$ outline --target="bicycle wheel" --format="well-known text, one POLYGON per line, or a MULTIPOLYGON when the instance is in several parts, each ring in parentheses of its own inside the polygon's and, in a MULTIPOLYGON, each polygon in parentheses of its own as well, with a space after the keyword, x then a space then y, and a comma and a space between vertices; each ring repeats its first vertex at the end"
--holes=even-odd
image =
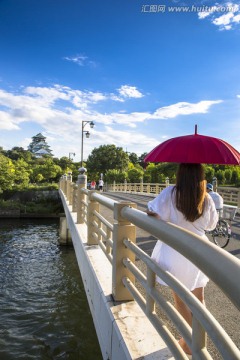
POLYGON ((213 231, 212 235, 214 243, 220 247, 223 248, 227 246, 229 242, 231 234, 231 229, 228 223, 224 220, 219 219, 216 229, 213 231))

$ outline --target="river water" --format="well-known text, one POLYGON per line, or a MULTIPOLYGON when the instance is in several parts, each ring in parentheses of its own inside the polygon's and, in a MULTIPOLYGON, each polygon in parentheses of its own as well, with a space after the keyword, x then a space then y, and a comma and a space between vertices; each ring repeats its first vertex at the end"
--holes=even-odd
POLYGON ((0 219, 0 356, 1 360, 31 359, 38 360, 62 359, 77 360, 101 360, 102 357, 84 290, 73 248, 58 246, 59 220, 52 220, 26 219, 22 220, 12 219, 0 219))

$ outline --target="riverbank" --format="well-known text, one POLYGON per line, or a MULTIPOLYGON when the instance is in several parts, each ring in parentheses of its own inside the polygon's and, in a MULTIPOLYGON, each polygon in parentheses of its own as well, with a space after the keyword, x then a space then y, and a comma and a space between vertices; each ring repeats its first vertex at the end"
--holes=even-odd
POLYGON ((60 198, 59 199, 58 191, 54 190, 44 191, 35 190, 37 191, 30 190, 28 191, 22 191, 16 192, 9 197, 0 199, 0 218, 57 218, 65 216, 60 198))
POLYGON ((18 218, 16 219, 27 218, 37 218, 41 219, 46 218, 56 218, 65 217, 65 213, 42 213, 21 213, 20 210, 15 210, 17 209, 12 210, 8 209, 3 209, 5 210, 0 209, 0 219, 6 218, 7 219, 18 218))

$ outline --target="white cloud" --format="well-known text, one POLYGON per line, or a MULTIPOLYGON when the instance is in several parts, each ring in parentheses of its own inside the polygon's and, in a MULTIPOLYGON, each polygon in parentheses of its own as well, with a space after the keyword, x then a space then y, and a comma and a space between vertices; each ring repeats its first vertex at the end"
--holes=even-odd
POLYGON ((14 119, 11 115, 4 111, 0 111, 0 129, 3 130, 19 130, 20 128, 14 121, 14 119))
POLYGON ((113 143, 117 146, 121 147, 125 150, 131 148, 130 152, 134 152, 140 155, 145 152, 152 150, 152 148, 158 145, 159 141, 152 137, 150 137, 141 132, 135 130, 133 131, 116 130, 110 126, 106 126, 103 132, 93 133, 94 140, 99 146, 103 144, 113 144, 113 143))
POLYGON ((75 63, 80 66, 84 66, 85 62, 85 60, 86 60, 89 58, 83 55, 75 55, 77 56, 68 57, 64 57, 65 60, 75 63))
POLYGON ((140 98, 144 96, 137 88, 133 86, 123 85, 118 90, 121 97, 126 98, 140 98))
POLYGON ((232 19, 234 16, 234 14, 230 12, 230 13, 225 14, 220 16, 221 17, 215 18, 212 22, 213 24, 224 28, 226 29, 226 27, 231 28, 231 26, 229 25, 232 21, 232 19))
POLYGON ((48 131, 52 132, 56 125, 61 123, 61 128, 71 125, 74 126, 81 123, 81 119, 98 122, 105 125, 118 124, 134 128, 138 124, 150 119, 167 119, 174 118, 180 115, 187 115, 199 113, 206 113, 212 105, 220 103, 222 100, 212 101, 202 101, 195 103, 181 102, 157 109, 153 113, 149 112, 112 112, 107 114, 94 110, 94 106, 97 102, 106 100, 109 96, 98 92, 84 92, 79 90, 75 90, 57 85, 52 88, 28 87, 22 90, 25 95, 9 93, 0 89, 0 105, 4 106, 6 110, 2 110, 1 118, 3 119, 4 113, 7 118, 4 122, 13 124, 9 128, 15 127, 22 122, 27 122, 32 121, 45 126, 48 131), (64 105, 60 106, 63 99, 65 101, 64 105))
POLYGON ((67 92, 63 92, 68 88, 61 87, 57 85, 56 86, 52 88, 42 87, 27 87, 24 89, 24 93, 30 95, 37 97, 40 99, 44 99, 44 103, 46 100, 48 105, 52 103, 56 100, 60 99, 65 100, 69 100, 70 96, 67 92))
POLYGON ((198 16, 200 20, 208 18, 211 22, 213 25, 218 26, 220 30, 229 30, 233 29, 233 25, 240 23, 240 7, 238 3, 228 2, 226 2, 222 4, 217 3, 213 6, 209 7, 205 6, 203 8, 204 10, 198 13, 198 16))
MULTIPOLYGON (((182 102, 159 108, 152 112, 128 111, 124 109, 107 113, 99 111, 97 106, 99 102, 108 101, 112 99, 112 94, 104 94, 100 92, 93 92, 76 90, 60 85, 56 85, 52 87, 31 87, 21 88, 21 92, 17 93, 12 93, 0 89, 0 129, 5 130, 9 132, 16 131, 23 136, 21 132, 22 123, 25 123, 25 128, 29 124, 34 124, 34 128, 39 128, 38 132, 42 131, 49 140, 49 144, 56 156, 64 156, 61 154, 70 151, 79 153, 81 141, 82 121, 94 121, 96 125, 95 129, 90 129, 91 135, 90 141, 84 140, 84 149, 85 153, 89 153, 93 148, 104 143, 113 143, 119 146, 124 146, 138 149, 139 153, 149 150, 155 146, 156 142, 153 138, 149 138, 143 131, 138 130, 139 125, 152 120, 173 119, 180 115, 189 115, 199 113, 207 113, 212 105, 221 103, 221 100, 211 101, 201 101, 197 103, 182 102)), ((135 91, 129 92, 134 98, 136 87, 131 87, 135 91)), ((19 138, 19 141, 26 143, 28 141, 19 138)))
POLYGON ((63 59, 78 65, 79 66, 85 66, 96 67, 97 65, 95 61, 89 60, 90 59, 86 56, 82 54, 78 54, 74 56, 67 56, 63 58, 63 59))
POLYGON ((235 16, 234 16, 232 20, 234 22, 239 23, 240 21, 240 14, 239 14, 235 16))
POLYGON ((193 103, 181 102, 168 106, 160 108, 155 111, 151 117, 152 118, 166 119, 170 118, 174 118, 180 115, 187 115, 199 113, 207 113, 209 109, 212 105, 217 104, 222 102, 222 100, 219 100, 215 101, 201 101, 197 103, 193 103))
POLYGON ((205 10, 198 12, 198 15, 199 19, 203 19, 207 17, 217 11, 217 6, 212 6, 210 7, 206 6, 202 8, 205 10))

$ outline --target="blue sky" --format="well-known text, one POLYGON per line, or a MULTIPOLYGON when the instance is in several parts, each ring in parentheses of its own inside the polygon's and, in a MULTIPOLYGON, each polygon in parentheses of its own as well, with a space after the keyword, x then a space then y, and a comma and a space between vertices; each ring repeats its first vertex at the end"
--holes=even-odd
POLYGON ((121 0, 21 0, 0 0, 0 145, 6 150, 18 145, 27 148, 33 136, 40 132, 45 135, 55 157, 68 156, 70 152, 76 153, 75 160, 80 160, 82 121, 95 121, 95 128, 90 130, 87 124, 84 129, 91 132, 90 139, 84 139, 84 160, 94 148, 104 144, 114 144, 139 155, 150 150, 168 138, 194 133, 194 125, 198 123, 198 133, 218 137, 228 142, 240 152, 240 2, 211 1, 121 0))

